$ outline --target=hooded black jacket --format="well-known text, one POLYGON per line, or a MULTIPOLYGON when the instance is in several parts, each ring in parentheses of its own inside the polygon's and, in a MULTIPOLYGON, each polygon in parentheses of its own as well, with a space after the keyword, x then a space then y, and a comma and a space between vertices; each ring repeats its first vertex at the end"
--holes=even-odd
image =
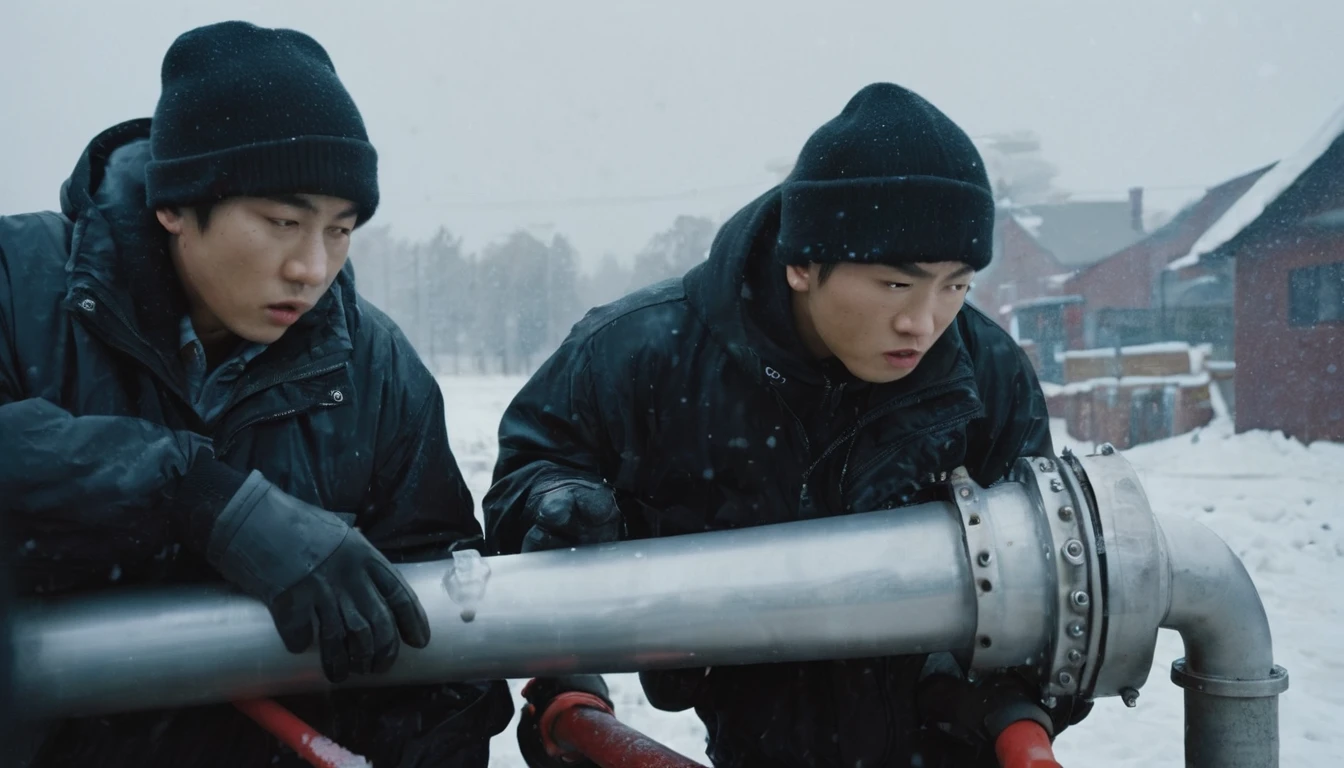
MULTIPOLYGON (((776 188, 743 209, 720 230, 707 260, 679 279, 662 282, 589 313, 519 393, 504 415, 494 484, 484 501, 487 537, 492 552, 516 553, 529 526, 523 507, 531 490, 572 477, 608 483, 617 494, 629 538, 665 536, 875 510, 925 501, 945 492, 946 475, 961 465, 983 486, 1002 480, 1019 456, 1053 456, 1044 396, 1024 352, 1008 335, 969 303, 910 375, 892 384, 870 385, 853 378, 836 360, 813 362, 803 352, 793 324, 783 269, 770 258, 779 224, 780 197, 776 188)), ((824 662, 773 664, 642 675, 645 689, 655 706, 676 711, 694 706, 707 727, 715 766, 996 766, 992 755, 921 727, 913 702, 924 656, 824 662)))
MULTIPOLYGON (((259 470, 282 490, 344 517, 395 563, 442 558, 458 548, 480 548, 481 532, 469 494, 448 444, 441 390, 394 323, 358 295, 348 265, 315 308, 249 365, 229 406, 215 424, 203 424, 184 396, 184 371, 177 357, 179 321, 187 309, 166 249, 166 236, 145 206, 144 165, 148 158, 149 119, 114 126, 93 140, 62 190, 61 211, 0 217, 0 500, 19 589, 26 594, 51 594, 121 585, 218 579, 207 566, 178 547, 166 496, 202 444, 234 468, 259 470)), ((337 693, 282 700, 322 733, 386 766, 485 766, 489 738, 506 727, 513 705, 502 682, 337 693)), ((54 725, 37 765, 268 767, 281 751, 274 739, 227 705, 73 720, 54 725)))

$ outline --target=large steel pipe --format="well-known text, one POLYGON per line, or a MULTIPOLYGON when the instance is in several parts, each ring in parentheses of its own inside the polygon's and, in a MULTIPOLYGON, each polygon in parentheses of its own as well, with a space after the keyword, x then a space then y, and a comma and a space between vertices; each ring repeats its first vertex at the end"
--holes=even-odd
MULTIPOLYGON (((982 489, 961 469, 948 477, 946 502, 756 528, 489 559, 462 552, 450 561, 403 567, 432 621, 433 641, 425 650, 407 649, 386 675, 353 678, 349 685, 371 686, 584 672, 607 672, 952 651, 971 677, 1011 666, 1035 676, 1044 702, 1058 696, 1120 696, 1132 707, 1152 667, 1159 626, 1178 630, 1188 653, 1172 666, 1172 679, 1187 691, 1186 763, 1193 768, 1269 768, 1278 764, 1277 695, 1287 688, 1287 673, 1273 664, 1268 622, 1257 592, 1241 563, 1219 538, 1197 523, 1169 517, 1160 526, 1132 466, 1107 445, 1094 456, 1022 459, 1005 483, 982 489)), ((197 587, 118 592, 43 602, 28 607, 16 622, 16 697, 29 717, 39 718, 186 705, 326 689, 315 651, 295 656, 285 651, 262 604, 220 588, 197 587)))
MULTIPOLYGON (((767 527, 486 559, 460 555, 455 560, 403 566, 432 623, 432 641, 424 651, 405 648, 389 674, 354 677, 349 684, 382 686, 430 681, 528 677, 570 671, 615 672, 671 667, 868 656, 969 647, 975 628, 975 595, 960 521, 953 504, 932 503, 908 508, 767 527)), ((16 698, 27 716, 38 718, 189 705, 326 688, 315 651, 295 656, 285 650, 262 604, 218 588, 160 588, 71 598, 32 605, 16 624, 16 698)))

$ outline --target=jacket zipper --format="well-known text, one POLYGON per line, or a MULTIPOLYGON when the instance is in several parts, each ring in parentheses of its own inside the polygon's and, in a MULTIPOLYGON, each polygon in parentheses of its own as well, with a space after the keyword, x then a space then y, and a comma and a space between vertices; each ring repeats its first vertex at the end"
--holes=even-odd
MULTIPOLYGON (((113 348, 133 358, 158 379, 174 395, 187 406, 186 411, 198 431, 205 432, 205 425, 191 406, 190 401, 177 382, 165 372, 161 356, 152 355, 145 350, 152 350, 148 341, 134 331, 129 322, 114 302, 106 300, 101 296, 92 299, 86 298, 81 301, 96 300, 117 323, 109 325, 97 322, 97 316, 80 306, 78 300, 72 309, 76 309, 79 316, 84 318, 81 322, 89 331, 113 348)), ((86 297, 94 292, 88 292, 86 297)))
MULTIPOLYGON (((783 397, 772 388, 769 390, 781 407, 789 416, 792 420, 795 433, 799 439, 809 460, 811 456, 811 449, 805 426, 783 397)), ((807 507, 809 492, 806 475, 804 475, 799 498, 799 513, 807 507)))
POLYGON ((148 341, 131 329, 129 321, 121 312, 115 302, 98 299, 86 298, 80 301, 98 301, 94 310, 85 310, 77 300, 74 308, 81 317, 90 318, 83 324, 107 343, 122 352, 131 356, 151 371, 166 384, 170 385, 177 394, 181 395, 176 385, 165 373, 162 366, 163 362, 160 357, 147 354, 145 350, 150 348, 148 341), (97 306, 105 307, 108 314, 118 321, 117 327, 106 327, 98 322, 94 312, 97 306))
MULTIPOLYGON (((805 426, 783 397, 772 387, 767 387, 784 410, 792 418, 795 429, 811 462, 803 472, 799 500, 800 511, 806 507, 810 499, 810 477, 823 461, 840 446, 853 439, 865 427, 894 410, 937 396, 973 378, 968 375, 910 394, 902 398, 894 400, 867 414, 858 421, 843 435, 831 443, 815 460, 811 460, 811 449, 805 426)), ((843 481, 847 471, 849 459, 847 454, 841 474, 843 496, 843 481)), ((897 448, 929 430, 922 430, 893 448, 897 448)), ((951 419, 930 429, 940 428, 956 420, 951 419)), ((829 398, 830 382, 826 378, 827 386, 825 398, 829 398)), ((882 457, 889 455, 891 451, 883 451, 882 457)))
MULTIPOLYGON (((889 446, 877 455, 865 462, 856 470, 856 474, 861 474, 874 465, 888 458, 895 452, 916 439, 930 433, 945 429, 953 424, 968 422, 973 418, 978 409, 968 409, 960 413, 905 436, 899 441, 889 446)), ((842 493, 844 490, 843 481, 844 475, 842 470, 842 493)))
POLYGON ((262 381, 249 384, 240 389, 233 402, 240 402, 258 393, 280 384, 304 380, 325 374, 344 367, 345 359, 338 363, 323 366, 318 362, 310 363, 309 369, 304 369, 294 372, 272 376, 262 381))
MULTIPOLYGON (((952 389, 971 377, 964 377, 911 394, 893 401, 867 414, 857 422, 842 436, 830 444, 804 472, 804 485, 819 465, 840 446, 854 437, 864 428, 894 410, 934 397, 952 389)), ((923 430, 910 437, 918 436, 928 430, 923 430)))
MULTIPOLYGON (((144 353, 143 349, 148 347, 148 342, 131 330, 129 322, 113 302, 104 300, 101 296, 96 298, 117 321, 119 327, 105 327, 95 321, 85 322, 85 326, 110 345, 135 359, 152 372, 180 399, 189 406, 189 402, 178 386, 161 369, 162 360, 155 360, 144 353)), ((346 364, 343 362, 296 372, 290 375, 274 376, 260 383, 246 387, 234 400, 234 403, 277 385, 314 378, 341 369, 346 364)), ((293 408, 277 413, 269 414, 248 420, 232 431, 216 454, 223 455, 234 443, 241 432, 259 423, 289 417, 307 408, 293 408)), ((193 408, 187 407, 187 411, 201 432, 206 430, 193 408)), ((88 312, 79 307, 87 317, 88 312)))
POLYGON ((857 442, 857 435, 849 444, 843 460, 838 484, 842 492, 842 497, 849 465, 853 452, 855 446, 857 442))
POLYGON ((886 722, 885 736, 882 751, 876 765, 886 766, 891 751, 891 747, 895 725, 895 721, 889 688, 890 679, 889 662, 889 657, 881 657, 880 662, 881 673, 878 678, 879 691, 886 722))
MULTIPOLYGON (((270 378, 263 384, 250 387, 235 400, 239 400, 283 383, 291 383, 313 378, 339 370, 346 365, 342 363, 297 372, 290 376, 279 376, 270 378)), ((217 454, 222 455, 232 448, 241 433, 258 424, 290 417, 314 406, 310 406, 292 408, 282 411, 263 415, 247 420, 231 431, 221 445, 217 454)), ((318 402, 315 407, 336 407, 336 405, 318 402)))

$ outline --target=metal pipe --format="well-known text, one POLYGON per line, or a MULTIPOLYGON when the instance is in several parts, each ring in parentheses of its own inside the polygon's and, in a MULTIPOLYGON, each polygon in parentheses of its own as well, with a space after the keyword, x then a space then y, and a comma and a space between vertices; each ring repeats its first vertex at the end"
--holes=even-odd
POLYGON ((368 760, 349 751, 322 735, 287 709, 270 699, 256 699, 245 701, 234 702, 235 708, 248 717, 315 768, 372 768, 368 760))
POLYGON ((694 761, 620 722, 602 699, 585 693, 565 693, 550 702, 546 709, 537 715, 543 745, 558 764, 585 760, 600 768, 705 768, 702 764, 694 761))
POLYGON ((995 741, 995 752, 1002 768, 1062 768, 1055 758, 1050 738, 1045 729, 1033 721, 1023 720, 1011 725, 1002 732, 995 741))
POLYGON ((568 712, 557 719, 554 732, 558 740, 573 745, 578 752, 599 768, 704 768, 703 764, 694 761, 649 738, 644 734, 619 722, 613 715, 589 708, 578 708, 568 712))
MULTIPOLYGON (((1188 656, 1173 663, 1172 680, 1186 690, 1186 763, 1193 768, 1278 766, 1277 695, 1288 687, 1287 672, 1273 664, 1269 620, 1242 562, 1216 535, 1194 522, 1167 517, 1159 525, 1133 468, 1110 445, 1093 456, 1020 459, 1006 483, 982 489, 960 468, 947 485, 953 501, 762 527, 487 559, 466 551, 450 561, 401 566, 430 618, 433 638, 426 650, 405 649, 390 673, 352 678, 347 686, 382 686, 464 680, 952 652, 972 677, 1010 666, 1036 676, 1044 702, 1056 696, 1120 696, 1132 707, 1150 671, 1159 625, 1181 632, 1188 656)), ((28 605, 14 623, 15 696, 31 719, 172 707, 328 689, 315 651, 296 655, 286 652, 263 605, 217 585, 103 593, 28 605)))
POLYGON ((1170 566, 1170 600, 1160 627, 1178 630, 1184 642, 1188 669, 1202 674, 1241 680, 1259 680, 1269 676, 1274 666, 1269 622, 1259 595, 1243 563, 1219 537, 1206 527, 1196 522, 1176 517, 1163 519, 1161 528, 1170 566))
MULTIPOLYGON (((906 508, 756 528, 485 559, 467 551, 448 561, 401 566, 431 620, 432 641, 424 650, 406 648, 386 675, 352 677, 351 686, 384 686, 435 681, 535 677, 570 672, 620 672, 664 668, 905 654, 971 647, 976 627, 976 594, 958 512, 951 503, 937 502, 906 508)), ((315 650, 297 656, 286 651, 263 604, 213 585, 124 591, 64 598, 29 606, 15 624, 15 691, 27 717, 42 718, 173 707, 328 689, 315 650)))
POLYGON ((1187 654, 1172 665, 1172 681, 1185 689, 1186 732, 1185 745, 1187 767, 1198 768, 1272 768, 1279 765, 1278 695, 1288 688, 1287 672, 1274 664, 1269 621, 1257 591, 1242 562, 1217 535, 1196 522, 1173 518, 1163 521, 1162 531, 1170 567, 1170 600, 1161 626, 1179 631, 1187 654))

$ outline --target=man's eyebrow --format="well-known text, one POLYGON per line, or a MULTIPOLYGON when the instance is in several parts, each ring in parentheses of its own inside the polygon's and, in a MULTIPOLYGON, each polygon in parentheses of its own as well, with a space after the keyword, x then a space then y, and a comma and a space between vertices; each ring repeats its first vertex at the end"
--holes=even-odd
MULTIPOLYGON (((291 194, 266 195, 267 200, 289 206, 295 207, 311 213, 319 213, 318 207, 309 199, 300 195, 291 194)), ((359 206, 353 203, 336 216, 337 219, 344 219, 359 216, 359 206)))
MULTIPOLYGON (((907 263, 903 264, 892 264, 892 268, 914 278, 931 279, 938 277, 935 274, 914 263, 907 263)), ((948 276, 944 279, 951 280, 961 278, 974 273, 974 269, 968 265, 965 265, 948 276)))
POLYGON ((314 213, 318 212, 316 205, 311 201, 299 195, 293 194, 280 194, 276 195, 267 195, 265 199, 281 204, 298 208, 310 212, 314 213))
POLYGON ((916 264, 910 263, 904 264, 892 264, 892 268, 906 275, 911 277, 927 279, 935 277, 935 275, 916 264))

